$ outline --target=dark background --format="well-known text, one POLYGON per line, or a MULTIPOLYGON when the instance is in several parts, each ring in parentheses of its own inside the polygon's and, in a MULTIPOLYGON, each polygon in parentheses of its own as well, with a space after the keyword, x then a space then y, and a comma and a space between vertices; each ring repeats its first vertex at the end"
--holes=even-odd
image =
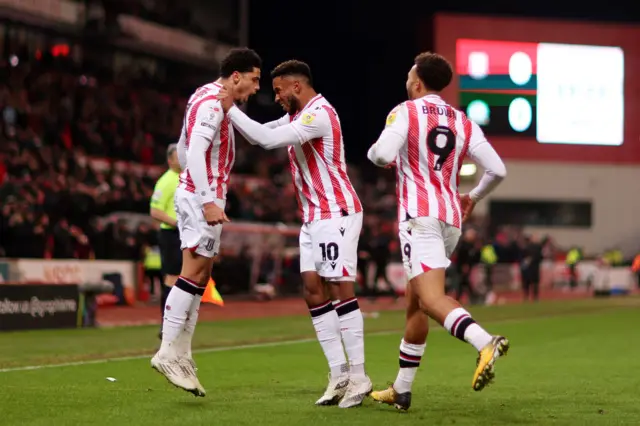
MULTIPOLYGON (((640 8, 619 0, 605 2, 549 1, 526 2, 504 1, 413 1, 379 2, 359 0, 327 0, 319 2, 251 0, 250 5, 250 44, 264 59, 262 90, 272 98, 270 70, 284 60, 295 58, 308 62, 312 69, 316 87, 336 108, 339 113, 344 133, 346 154, 349 162, 363 163, 368 148, 376 139, 383 127, 386 114, 398 103, 406 100, 405 81, 414 56, 419 52, 433 48, 431 17, 437 12, 481 13, 502 16, 523 16, 594 21, 640 22, 640 8)), ((260 107, 255 100, 250 103, 250 113, 262 121, 282 116, 280 106, 260 107)))

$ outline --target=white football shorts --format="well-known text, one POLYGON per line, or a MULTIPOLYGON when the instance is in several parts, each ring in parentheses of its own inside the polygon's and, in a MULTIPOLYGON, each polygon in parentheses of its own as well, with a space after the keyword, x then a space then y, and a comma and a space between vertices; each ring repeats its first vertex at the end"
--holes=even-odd
POLYGON ((461 229, 445 223, 434 217, 420 217, 399 223, 399 236, 401 245, 403 264, 409 280, 432 269, 448 268, 451 263, 449 259, 457 245, 461 234, 461 229))
MULTIPOLYGON (((196 194, 189 192, 182 188, 177 188, 175 195, 175 208, 177 215, 177 224, 180 236, 182 250, 187 249, 204 257, 213 258, 219 253, 221 235, 222 229, 222 225, 218 225, 212 226, 206 223, 203 212, 202 204, 196 194)), ((224 210, 226 204, 226 200, 216 199, 214 201, 216 205, 224 210)))
POLYGON ((302 225, 299 236, 300 258, 300 268, 301 272, 315 271, 328 282, 355 281, 357 275, 358 243, 363 222, 363 212, 337 218, 316 220, 302 225))

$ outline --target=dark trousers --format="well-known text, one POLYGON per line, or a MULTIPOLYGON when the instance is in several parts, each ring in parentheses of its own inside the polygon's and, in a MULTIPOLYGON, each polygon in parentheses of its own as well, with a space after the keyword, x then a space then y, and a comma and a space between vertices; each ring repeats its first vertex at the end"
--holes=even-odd
POLYGON ((530 298, 535 301, 537 301, 539 297, 540 265, 531 265, 527 268, 521 270, 522 284, 523 291, 524 295, 524 299, 526 302, 530 298))
POLYGON ((570 266, 569 264, 569 284, 571 289, 576 288, 578 283, 577 276, 576 266, 575 264, 571 264, 570 266))
POLYGON ((149 293, 153 296, 155 293, 156 282, 157 280, 161 288, 163 284, 163 275, 160 269, 145 269, 145 276, 148 280, 149 284, 149 293))
POLYGON ((471 286, 470 279, 470 273, 466 273, 460 272, 460 279, 456 293, 456 300, 460 301, 464 293, 467 292, 469 298, 469 302, 473 302, 472 301, 474 295, 473 290, 471 286))
POLYGON ((488 293, 492 291, 493 284, 492 277, 492 273, 494 266, 493 264, 486 264, 484 265, 485 271, 485 285, 488 293))

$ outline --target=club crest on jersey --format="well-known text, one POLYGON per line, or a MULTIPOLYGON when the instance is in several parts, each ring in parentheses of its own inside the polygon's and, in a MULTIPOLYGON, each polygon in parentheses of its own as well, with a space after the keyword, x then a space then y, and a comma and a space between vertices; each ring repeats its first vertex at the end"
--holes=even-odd
POLYGON ((314 114, 307 112, 308 113, 304 113, 301 118, 301 122, 306 125, 308 125, 312 123, 315 119, 315 114, 314 114))
POLYGON ((395 121, 397 116, 397 112, 396 110, 392 110, 394 111, 390 112, 388 116, 387 115, 386 124, 387 126, 393 124, 395 121))

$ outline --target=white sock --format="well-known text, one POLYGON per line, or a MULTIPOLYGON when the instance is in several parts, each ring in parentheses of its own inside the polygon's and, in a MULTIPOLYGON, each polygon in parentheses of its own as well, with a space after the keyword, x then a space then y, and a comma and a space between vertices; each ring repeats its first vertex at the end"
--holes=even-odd
POLYGON ((166 301, 162 330, 162 342, 159 353, 165 357, 174 357, 177 355, 176 351, 178 342, 176 340, 184 329, 191 306, 195 296, 201 291, 194 283, 180 277, 175 286, 171 289, 166 301))
POLYGON ((461 307, 453 309, 446 317, 443 325, 452 335, 460 340, 468 342, 475 347, 478 351, 482 350, 485 346, 491 342, 492 336, 475 322, 468 311, 461 307))
POLYGON ((398 374, 393 386, 394 390, 398 393, 403 393, 410 392, 412 388, 412 384, 414 380, 423 355, 426 348, 426 344, 411 344, 402 339, 400 346, 399 364, 400 366, 398 374))
POLYGON ((181 349, 181 354, 185 355, 188 358, 192 358, 192 341, 193 337, 199 314, 199 310, 201 303, 202 295, 195 295, 192 302, 185 324, 183 332, 181 334, 181 339, 180 343, 181 349))
POLYGON ((347 362, 343 348, 340 335, 340 321, 332 303, 329 300, 317 306, 309 308, 312 317, 312 321, 319 341, 331 370, 331 377, 336 378, 348 371, 347 362))
POLYGON ((348 357, 350 368, 350 375, 353 377, 365 377, 365 370, 364 366, 365 362, 364 345, 364 323, 362 313, 359 308, 358 302, 356 298, 352 298, 339 303, 335 307, 340 323, 340 330, 343 344, 348 357))

